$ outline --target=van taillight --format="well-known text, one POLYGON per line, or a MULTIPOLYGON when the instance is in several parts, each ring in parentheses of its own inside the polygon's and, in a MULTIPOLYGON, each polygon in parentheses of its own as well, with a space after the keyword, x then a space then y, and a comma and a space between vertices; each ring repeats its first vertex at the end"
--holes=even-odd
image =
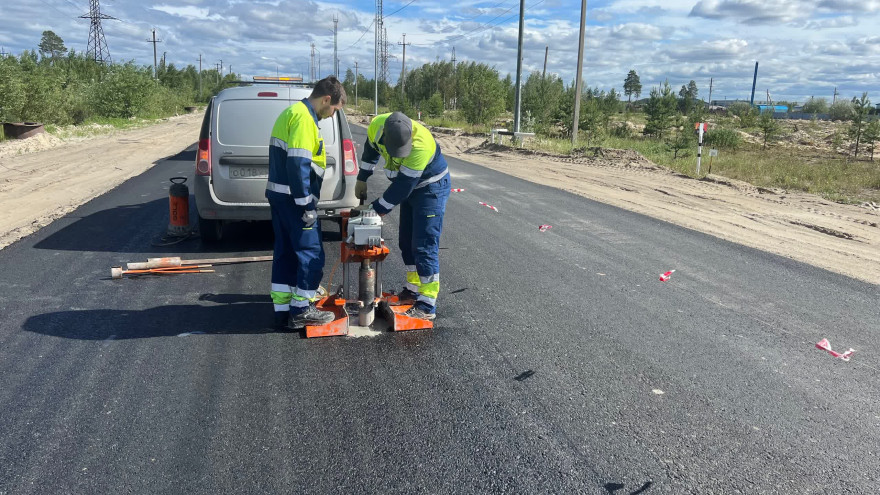
POLYGON ((343 145, 344 171, 343 169, 344 175, 356 175, 358 172, 358 166, 353 143, 350 139, 344 139, 342 143, 343 145))
POLYGON ((278 97, 278 93, 276 92, 259 92, 257 96, 260 97, 278 97))
POLYGON ((211 176, 210 144, 210 139, 200 139, 197 152, 196 165, 196 176, 211 176))

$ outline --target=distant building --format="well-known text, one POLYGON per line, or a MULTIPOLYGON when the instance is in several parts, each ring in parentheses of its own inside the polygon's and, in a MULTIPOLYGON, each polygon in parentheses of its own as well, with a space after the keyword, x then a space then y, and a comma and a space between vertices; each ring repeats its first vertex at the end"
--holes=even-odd
POLYGON ((744 103, 749 104, 749 100, 728 100, 713 100, 710 102, 710 106, 717 107, 721 107, 726 108, 735 103, 744 103))
POLYGON ((773 105, 759 104, 756 105, 761 113, 767 112, 780 113, 788 113, 788 105, 773 105))

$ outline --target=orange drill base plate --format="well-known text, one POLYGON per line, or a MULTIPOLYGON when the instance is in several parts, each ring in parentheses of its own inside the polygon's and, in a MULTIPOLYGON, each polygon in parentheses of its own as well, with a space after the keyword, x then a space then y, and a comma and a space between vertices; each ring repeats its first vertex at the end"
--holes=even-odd
POLYGON ((344 307, 345 301, 333 295, 321 299, 316 305, 317 309, 324 311, 329 311, 334 313, 335 317, 334 321, 321 325, 307 325, 305 328, 307 338, 320 337, 339 336, 348 335, 349 317, 344 307))
MULTIPOLYGON (((403 314, 413 306, 414 301, 400 301, 396 295, 384 293, 378 307, 380 313, 386 320, 394 332, 434 328, 432 321, 409 317, 403 314)), ((346 301, 333 295, 321 299, 315 306, 320 310, 333 312, 336 318, 332 322, 322 325, 306 325, 306 338, 338 336, 348 335, 349 327, 349 316, 345 309, 346 301)))
POLYGON ((379 308, 386 319, 391 325, 392 330, 396 332, 411 330, 428 329, 433 328, 433 321, 410 317, 404 314, 407 311, 414 305, 414 301, 402 301, 395 295, 383 293, 383 299, 379 304, 379 308))

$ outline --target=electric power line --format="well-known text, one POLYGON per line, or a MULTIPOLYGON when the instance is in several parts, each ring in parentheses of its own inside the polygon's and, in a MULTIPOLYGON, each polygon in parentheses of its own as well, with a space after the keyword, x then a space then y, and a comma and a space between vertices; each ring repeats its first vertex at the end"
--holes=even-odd
POLYGON ((366 29, 359 39, 350 45, 346 50, 350 49, 360 42, 370 29, 373 25, 375 22, 375 17, 374 19, 366 29))
POLYGON ((390 17, 401 11, 416 1, 417 0, 411 0, 411 1, 395 11, 390 14, 384 16, 385 18, 390 17))

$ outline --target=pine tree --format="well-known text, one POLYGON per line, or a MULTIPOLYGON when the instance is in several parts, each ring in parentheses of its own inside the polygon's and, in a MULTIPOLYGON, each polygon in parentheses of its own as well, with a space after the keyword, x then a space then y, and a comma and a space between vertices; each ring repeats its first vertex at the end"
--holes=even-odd
POLYGON ((632 95, 635 95, 637 99, 640 96, 642 88, 639 77, 635 70, 630 70, 626 77, 624 84, 624 93, 628 98, 628 103, 631 103, 632 95))

